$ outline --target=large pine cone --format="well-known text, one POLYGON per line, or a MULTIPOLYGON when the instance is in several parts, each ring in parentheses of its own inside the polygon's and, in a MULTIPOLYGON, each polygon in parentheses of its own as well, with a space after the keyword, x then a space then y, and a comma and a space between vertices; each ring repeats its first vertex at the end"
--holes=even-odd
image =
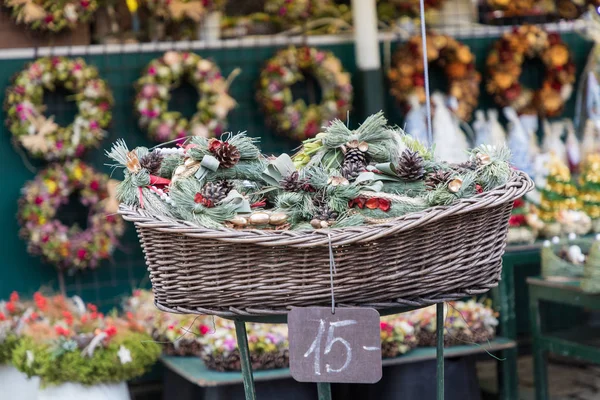
POLYGON ((210 204, 214 205, 226 198, 229 193, 233 188, 233 182, 222 180, 224 181, 211 182, 207 182, 202 189, 201 194, 204 199, 207 200, 210 204))
POLYGON ((399 177, 407 181, 415 181, 420 179, 424 176, 425 172, 424 167, 424 161, 422 157, 416 152, 411 151, 410 149, 405 149, 401 155, 396 170, 399 177))
POLYGON ((230 168, 234 166, 239 162, 240 158, 240 153, 238 149, 233 145, 227 142, 222 142, 221 146, 215 146, 213 153, 215 157, 220 163, 220 167, 225 168, 230 168))
POLYGON ((161 167, 162 162, 163 158, 163 155, 156 151, 154 151, 145 155, 140 161, 141 167, 147 170, 149 174, 153 175, 157 175, 161 167))
POLYGON ((357 148, 350 148, 346 153, 343 161, 341 171, 341 175, 345 178, 349 180, 353 180, 357 178, 360 173, 367 167, 368 161, 365 153, 364 153, 357 148))
POLYGON ((451 171, 438 170, 429 174, 426 179, 426 188, 429 190, 434 190, 438 185, 443 184, 449 181, 452 175, 451 171))

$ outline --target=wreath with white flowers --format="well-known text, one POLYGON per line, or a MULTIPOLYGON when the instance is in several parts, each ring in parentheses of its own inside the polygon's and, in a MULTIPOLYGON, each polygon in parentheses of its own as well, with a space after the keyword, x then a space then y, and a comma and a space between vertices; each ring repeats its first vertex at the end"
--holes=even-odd
POLYGON ((486 88, 499 106, 512 106, 518 113, 539 114, 546 117, 559 116, 572 93, 576 69, 572 59, 570 50, 557 33, 549 34, 539 27, 525 25, 519 27, 516 31, 505 33, 502 38, 497 41, 487 57, 488 78, 486 88), (541 88, 536 90, 524 87, 519 81, 524 60, 540 57, 545 66, 544 79, 541 88))
POLYGON ((28 242, 28 251, 35 255, 41 255, 44 260, 64 270, 73 270, 89 268, 95 268, 101 260, 109 258, 114 250, 124 230, 123 220, 116 214, 118 207, 116 196, 116 181, 109 180, 107 175, 95 172, 92 168, 78 160, 74 160, 61 165, 55 164, 42 171, 22 189, 22 196, 19 202, 18 218, 21 225, 20 235, 28 242), (79 194, 80 202, 90 210, 87 225, 87 229, 83 230, 76 226, 68 227, 55 218, 59 207, 67 203, 71 194, 79 194))
POLYGON ((139 116, 139 124, 141 128, 147 129, 151 139, 158 141, 167 141, 192 136, 212 137, 220 135, 225 130, 227 114, 237 105, 235 101, 228 92, 230 82, 224 78, 216 64, 193 53, 169 51, 159 58, 152 60, 147 67, 142 77, 138 79, 135 107, 139 116), (200 99, 196 106, 198 110, 189 121, 178 112, 168 111, 168 104, 171 97, 170 91, 180 85, 185 79, 200 93, 200 99))
POLYGON ((63 57, 49 57, 39 59, 29 64, 26 69, 16 75, 12 86, 7 89, 5 100, 5 107, 7 111, 6 123, 14 137, 32 156, 52 160, 76 157, 81 157, 86 149, 97 146, 105 134, 104 128, 108 126, 112 118, 111 109, 113 102, 112 94, 106 82, 98 78, 97 68, 87 65, 83 59, 71 59, 63 57), (58 85, 74 93, 72 97, 77 104, 78 112, 73 123, 65 127, 55 124, 53 115, 47 118, 44 114, 44 105, 43 96, 45 90, 54 91, 58 85))
POLYGON ((51 0, 5 0, 4 5, 11 9, 13 18, 19 23, 27 24, 31 29, 40 30, 45 30, 56 32, 66 29, 72 29, 79 23, 83 23, 87 22, 98 8, 99 5, 97 0, 65 0, 61 1, 51 0))
POLYGON ((280 133, 296 140, 303 140, 314 137, 327 122, 337 118, 344 119, 351 107, 353 96, 353 88, 351 82, 350 74, 344 70, 340 60, 330 52, 311 47, 290 47, 279 51, 272 59, 268 60, 260 75, 259 86, 257 97, 269 124, 280 133), (322 99, 321 104, 308 104, 302 99, 294 100, 290 87, 295 83, 303 80, 305 74, 312 74, 321 87, 322 99))

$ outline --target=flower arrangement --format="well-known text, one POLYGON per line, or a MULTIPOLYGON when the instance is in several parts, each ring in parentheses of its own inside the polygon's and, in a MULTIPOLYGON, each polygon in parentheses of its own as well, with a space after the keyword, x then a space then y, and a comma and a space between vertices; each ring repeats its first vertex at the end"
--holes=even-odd
POLYGON ((12 292, 8 301, 0 301, 0 365, 11 361, 13 351, 17 346, 27 324, 44 320, 49 321, 52 323, 56 321, 77 313, 85 307, 80 299, 76 297, 69 299, 61 295, 45 296, 41 292, 36 292, 31 300, 23 300, 17 292, 12 292))
MULTIPOLYGON (((477 107, 479 92, 480 75, 475 68, 475 57, 467 46, 448 36, 429 32, 426 39, 427 43, 427 58, 429 63, 435 63, 441 67, 448 79, 448 94, 456 99, 458 103, 455 113, 461 120, 470 120, 473 110, 477 107)), ((398 47, 393 57, 393 66, 388 73, 391 86, 390 92, 398 101, 406 106, 411 96, 416 96, 420 103, 425 103, 425 91, 424 70, 422 50, 422 41, 420 36, 413 36, 405 43, 398 47)))
MULTIPOLYGON (((287 325, 263 324, 247 324, 248 343, 252 367, 253 370, 285 368, 289 366, 289 357, 287 331, 287 325)), ((203 347, 202 357, 208 368, 219 371, 241 371, 240 356, 236 340, 234 322, 215 317, 215 329, 198 338, 203 347)))
POLYGON ((74 270, 97 267, 101 260, 109 258, 124 230, 123 220, 116 214, 118 205, 115 199, 116 184, 105 175, 96 172, 90 167, 78 160, 74 160, 61 165, 55 164, 38 173, 35 179, 24 186, 19 204, 18 218, 21 225, 20 235, 28 242, 28 251, 35 255, 41 255, 44 261, 53 264, 59 269, 74 270), (71 194, 78 194, 81 203, 90 208, 87 229, 83 230, 76 226, 68 227, 55 218, 58 208, 67 203, 71 194))
POLYGON ((154 15, 169 21, 180 22, 187 19, 191 20, 197 23, 201 21, 208 12, 220 10, 224 7, 226 0, 143 0, 142 3, 154 15))
POLYGON ((23 329, 22 335, 13 351, 12 360, 14 366, 29 376, 39 376, 43 386, 56 385, 69 382, 78 383, 89 386, 99 384, 125 381, 142 375, 155 363, 160 353, 160 346, 152 341, 149 337, 127 321, 115 316, 103 316, 93 304, 89 304, 77 313, 63 312, 62 318, 53 320, 44 319, 27 323, 23 329))
POLYGON ((498 105, 511 107, 521 114, 539 114, 545 117, 554 117, 560 115, 563 109, 565 101, 571 96, 575 79, 575 65, 572 60, 568 46, 563 42, 557 33, 549 34, 537 26, 522 25, 512 32, 505 33, 502 38, 498 40, 488 55, 486 63, 489 73, 486 88, 498 105), (536 91, 522 86, 519 82, 523 63, 526 58, 530 58, 540 57, 546 68, 544 74, 545 78, 541 88, 536 91))
POLYGON ((70 59, 63 57, 39 58, 27 66, 25 70, 16 75, 12 86, 7 89, 5 100, 5 107, 7 111, 6 123, 15 138, 32 156, 52 160, 77 157, 81 157, 86 149, 96 146, 105 135, 104 128, 108 127, 112 117, 111 110, 113 99, 106 82, 98 78, 97 68, 88 65, 81 59, 70 59), (72 124, 62 127, 56 124, 53 116, 47 117, 43 114, 44 107, 43 98, 44 90, 54 90, 59 85, 74 93, 73 98, 78 106, 78 113, 72 124))
POLYGON ((136 324, 158 343, 164 344, 163 349, 164 353, 168 355, 189 356, 200 356, 202 348, 198 338, 212 330, 210 321, 204 316, 183 315, 167 313, 159 311, 154 304, 154 297, 151 291, 135 290, 131 297, 127 298, 124 304, 124 311, 126 311, 126 317, 132 324, 136 324))
POLYGON ((69 0, 58 2, 54 0, 5 0, 4 5, 10 8, 12 13, 12 17, 19 23, 26 24, 30 29, 57 32, 66 29, 72 29, 79 23, 84 23, 90 20, 92 16, 98 8, 99 4, 97 0, 69 0))
POLYGON ((505 184, 513 172, 509 164, 510 153, 505 147, 481 146, 472 150, 468 162, 458 165, 435 161, 432 150, 397 128, 388 127, 382 113, 370 117, 356 130, 352 131, 339 120, 334 121, 313 139, 308 139, 293 158, 285 154, 276 158, 263 156, 252 138, 242 134, 228 136, 225 140, 196 137, 189 139, 182 148, 149 150, 141 147, 130 151, 121 140, 106 154, 125 170, 125 177, 117 189, 118 200, 125 204, 145 209, 153 214, 182 219, 206 228, 301 229, 318 229, 354 226, 385 221, 440 205, 449 205, 462 198, 474 196, 505 184), (150 166, 149 158, 157 161, 150 166))
POLYGON ((407 318, 405 313, 381 318, 380 326, 382 355, 383 358, 393 358, 406 353, 417 346, 418 342, 418 331, 414 323, 407 318))
POLYGON ((152 60, 146 68, 142 77, 138 79, 136 85, 138 89, 135 102, 135 107, 139 116, 139 123, 141 127, 147 129, 151 139, 158 141, 168 141, 189 136, 196 136, 209 137, 218 136, 225 130, 227 114, 235 107, 236 102, 228 93, 230 82, 224 78, 216 64, 193 53, 169 51, 159 58, 152 60), (197 105, 198 111, 189 121, 179 113, 168 111, 168 104, 171 96, 169 91, 180 85, 183 80, 187 80, 198 92, 201 96, 200 100, 197 105))
POLYGON ((260 75, 257 99, 261 106, 268 122, 275 130, 281 134, 297 140, 301 140, 314 137, 319 131, 321 126, 336 118, 345 118, 351 107, 353 95, 353 90, 349 73, 345 72, 339 59, 330 52, 308 47, 289 47, 278 52, 274 57, 267 61, 260 75), (291 85, 304 79, 304 74, 312 74, 321 87, 322 99, 321 104, 306 104, 304 100, 294 100, 290 89, 291 85))
MULTIPOLYGON (((497 315, 490 306, 473 300, 463 301, 449 302, 447 306, 444 325, 446 332, 444 338, 445 346, 460 345, 466 345, 474 343, 482 343, 494 338, 495 334, 495 328, 498 324, 497 315)), ((431 306, 411 312, 409 319, 420 328, 419 339, 419 346, 436 346, 436 306, 431 306)))

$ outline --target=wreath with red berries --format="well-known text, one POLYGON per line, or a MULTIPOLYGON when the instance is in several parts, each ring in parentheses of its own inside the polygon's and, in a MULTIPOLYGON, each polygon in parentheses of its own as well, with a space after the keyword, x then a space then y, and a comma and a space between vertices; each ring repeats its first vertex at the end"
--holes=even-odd
POLYGON ((260 75, 257 98, 266 117, 267 123, 281 134, 297 140, 304 140, 316 136, 322 126, 337 118, 344 119, 352 104, 353 90, 349 73, 344 70, 340 60, 330 52, 315 48, 303 47, 299 48, 291 47, 280 51, 267 62, 260 75), (319 104, 307 103, 301 99, 294 100, 290 87, 295 83, 303 80, 306 74, 311 74, 321 86, 322 100, 319 104))
POLYGON ((105 174, 98 173, 77 159, 62 165, 53 165, 39 173, 34 180, 25 185, 19 204, 18 218, 21 225, 20 235, 28 242, 28 251, 34 255, 41 255, 44 260, 62 270, 76 270, 97 267, 101 260, 109 258, 124 230, 123 220, 115 214, 119 206, 115 198, 116 182, 109 179, 105 174), (76 226, 67 226, 56 218, 59 207, 68 203, 69 195, 78 194, 81 203, 90 209, 86 230, 76 226))
MULTIPOLYGON (((477 107, 479 92, 480 75, 475 68, 475 57, 467 45, 463 44, 448 36, 429 32, 426 37, 427 45, 427 59, 429 64, 434 64, 442 68, 448 79, 448 94, 456 99, 458 104, 455 112, 461 120, 470 120, 473 110, 477 107)), ((395 50, 392 67, 388 72, 388 77, 391 84, 390 92, 400 104, 407 105, 411 96, 416 96, 420 103, 425 103, 426 97, 425 91, 424 70, 422 47, 422 41, 420 36, 414 36, 395 50)))
POLYGON ((547 117, 559 116, 563 110, 565 102, 571 96, 575 79, 575 67, 569 49, 557 33, 548 33, 536 26, 525 26, 520 27, 512 32, 505 33, 501 39, 496 42, 487 59, 488 79, 485 89, 491 94, 498 105, 513 107, 519 114, 537 114, 547 117), (525 87, 519 82, 524 60, 539 57, 545 65, 544 80, 541 88, 536 90, 525 87))

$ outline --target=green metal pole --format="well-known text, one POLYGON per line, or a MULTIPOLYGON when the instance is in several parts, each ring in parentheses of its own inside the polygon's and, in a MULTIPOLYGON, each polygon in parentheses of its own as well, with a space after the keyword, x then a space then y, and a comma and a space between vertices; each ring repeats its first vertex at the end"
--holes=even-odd
POLYGON ((540 343, 542 334, 541 329, 540 304, 536 287, 530 284, 529 287, 529 295, 530 317, 532 340, 532 349, 534 365, 535 385, 535 396, 536 400, 546 400, 549 398, 548 387, 547 351, 540 343))
POLYGON ((318 400, 330 400, 332 399, 331 388, 331 384, 329 383, 317 383, 318 393, 318 400))
POLYGON ((437 400, 444 400, 444 303, 438 303, 437 306, 436 312, 437 348, 436 355, 437 367, 437 400))
POLYGON ((246 329, 245 322, 235 320, 235 326, 238 346, 240 353, 240 357, 243 379, 245 395, 246 400, 256 400, 256 396, 250 359, 249 349, 246 329))

